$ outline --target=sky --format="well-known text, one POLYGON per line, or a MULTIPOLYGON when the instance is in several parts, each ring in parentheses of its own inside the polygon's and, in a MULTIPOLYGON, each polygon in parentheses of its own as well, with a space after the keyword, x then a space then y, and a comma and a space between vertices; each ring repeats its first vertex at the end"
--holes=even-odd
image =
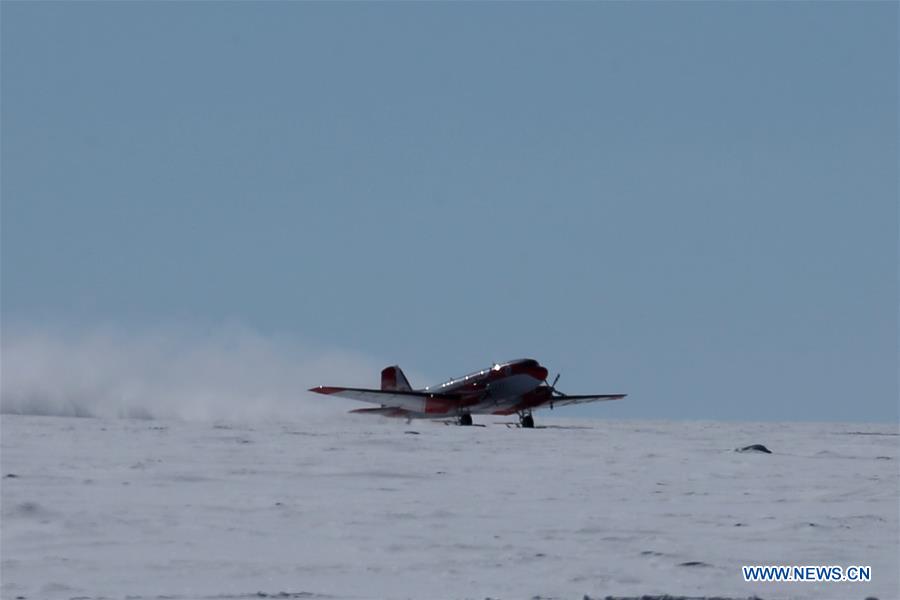
MULTIPOLYGON (((898 421, 898 5, 894 3, 575 3, 11 2, 0 3, 0 302, 4 378, 9 382, 22 339, 44 339, 58 356, 81 353, 80 341, 110 331, 112 354, 124 356, 165 330, 195 355, 235 328, 279 348, 301 346, 305 357, 353 356, 346 381, 378 385, 378 365, 400 364, 419 387, 515 357, 535 357, 556 374, 564 393, 629 393, 628 399, 557 412, 599 418, 898 421)), ((296 386, 341 385, 342 369, 309 369, 296 386)), ((52 380, 57 369, 49 367, 33 377, 52 380)), ((158 367, 144 377, 167 377, 158 367)))

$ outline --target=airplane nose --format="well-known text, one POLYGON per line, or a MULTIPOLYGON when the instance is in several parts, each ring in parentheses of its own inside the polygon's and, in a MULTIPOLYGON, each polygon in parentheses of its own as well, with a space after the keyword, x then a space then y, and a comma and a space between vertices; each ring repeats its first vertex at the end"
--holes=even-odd
POLYGON ((542 381, 546 380, 548 374, 548 370, 542 366, 538 365, 534 370, 533 374, 535 378, 542 381))

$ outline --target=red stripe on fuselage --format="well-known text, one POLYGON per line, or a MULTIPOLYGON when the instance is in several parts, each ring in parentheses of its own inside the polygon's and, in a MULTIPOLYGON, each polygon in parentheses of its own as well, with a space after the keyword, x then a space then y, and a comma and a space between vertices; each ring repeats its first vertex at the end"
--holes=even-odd
POLYGON ((441 399, 429 398, 425 398, 424 411, 427 414, 445 414, 455 410, 460 406, 459 402, 441 399))
POLYGON ((482 391, 492 384, 512 376, 521 375, 526 375, 540 382, 547 378, 548 372, 546 368, 542 366, 534 359, 521 359, 496 365, 492 368, 473 373, 463 377, 447 381, 441 384, 428 387, 428 391, 438 393, 474 393, 482 391))

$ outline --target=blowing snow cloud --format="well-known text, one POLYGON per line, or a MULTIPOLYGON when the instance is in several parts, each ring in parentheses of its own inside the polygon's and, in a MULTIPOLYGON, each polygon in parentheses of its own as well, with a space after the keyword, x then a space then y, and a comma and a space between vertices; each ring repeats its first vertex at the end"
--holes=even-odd
POLYGON ((353 384, 373 383, 380 364, 357 354, 331 350, 316 350, 290 340, 270 338, 244 328, 230 327, 211 333, 188 333, 181 331, 126 332, 119 328, 109 327, 85 331, 57 330, 24 326, 4 327, 0 359, 0 412, 7 414, 20 414, 160 419, 253 421, 327 416, 342 412, 350 405, 337 399, 319 400, 304 391, 313 385, 336 381, 353 384))

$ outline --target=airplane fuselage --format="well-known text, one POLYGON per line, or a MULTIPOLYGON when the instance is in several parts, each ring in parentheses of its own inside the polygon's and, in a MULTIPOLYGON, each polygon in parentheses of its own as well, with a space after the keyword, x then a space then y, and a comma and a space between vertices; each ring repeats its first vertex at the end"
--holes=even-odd
MULTIPOLYGON (((402 407, 403 415, 410 418, 429 418, 456 417, 462 412, 472 414, 489 414, 508 415, 536 406, 549 396, 549 390, 541 385, 548 376, 548 370, 533 359, 517 359, 459 377, 415 391, 426 393, 433 397, 412 398, 402 407), (450 394, 462 397, 462 401, 448 402, 442 397, 450 394)), ((360 409, 354 412, 375 412, 381 409, 360 409)))

